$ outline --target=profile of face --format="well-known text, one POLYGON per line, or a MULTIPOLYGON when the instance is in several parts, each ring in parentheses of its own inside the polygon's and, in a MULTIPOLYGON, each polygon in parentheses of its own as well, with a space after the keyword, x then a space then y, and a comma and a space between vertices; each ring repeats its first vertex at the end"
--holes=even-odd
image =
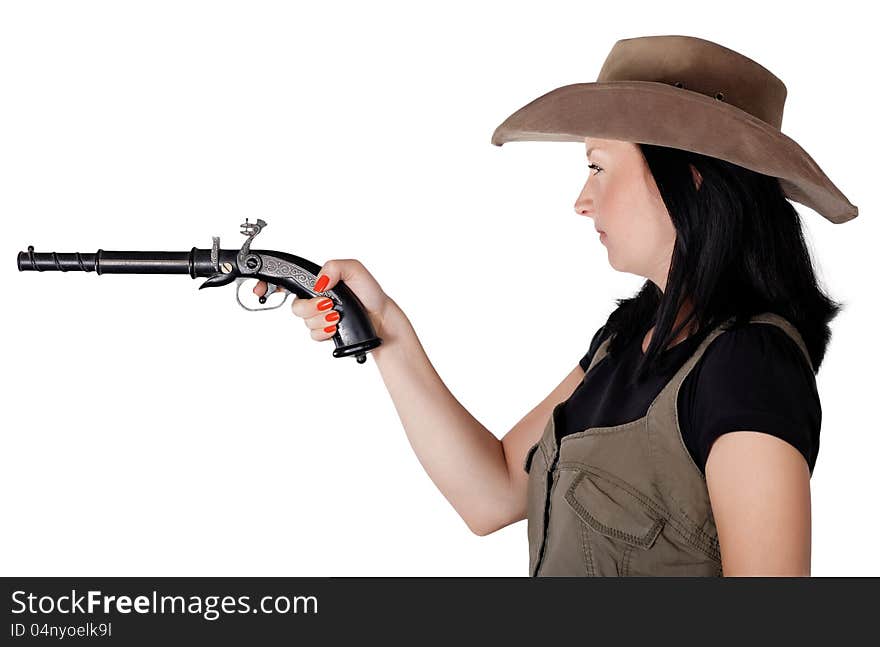
MULTIPOLYGON (((591 137, 585 139, 587 162, 590 166, 587 179, 575 203, 575 212, 592 218, 596 230, 605 233, 599 237, 606 248, 610 265, 616 270, 634 274, 650 279, 663 291, 677 234, 646 161, 635 143, 591 137)), ((692 166, 697 187, 700 181, 698 172, 692 166)))

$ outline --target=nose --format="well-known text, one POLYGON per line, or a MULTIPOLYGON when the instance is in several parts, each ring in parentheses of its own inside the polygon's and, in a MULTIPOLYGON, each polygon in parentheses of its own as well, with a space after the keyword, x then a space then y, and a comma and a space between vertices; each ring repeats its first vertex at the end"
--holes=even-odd
POLYGON ((588 183, 586 183, 574 205, 574 209, 578 215, 584 215, 592 218, 594 213, 594 204, 589 192, 588 183))

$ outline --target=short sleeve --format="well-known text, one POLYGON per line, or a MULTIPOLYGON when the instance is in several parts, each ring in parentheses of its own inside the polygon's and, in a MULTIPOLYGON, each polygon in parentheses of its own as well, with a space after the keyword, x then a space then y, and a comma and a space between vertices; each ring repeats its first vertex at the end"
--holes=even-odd
POLYGON ((605 325, 603 325, 594 334, 589 346, 589 349, 579 362, 582 369, 586 372, 598 347, 601 343, 603 338, 603 333, 605 329, 605 325))
POLYGON ((774 435, 794 446, 804 457, 812 474, 818 452, 822 411, 814 375, 798 345, 780 328, 771 324, 752 323, 740 328, 728 330, 712 341, 691 374, 688 423, 690 451, 703 471, 712 445, 717 438, 730 431, 758 431, 774 435))

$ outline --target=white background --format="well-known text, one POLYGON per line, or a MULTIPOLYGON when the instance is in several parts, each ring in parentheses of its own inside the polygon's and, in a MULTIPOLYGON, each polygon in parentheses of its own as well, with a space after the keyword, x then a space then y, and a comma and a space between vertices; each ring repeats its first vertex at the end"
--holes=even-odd
POLYGON ((17 272, 12 257, 32 243, 38 251, 188 250, 220 235, 223 248, 240 247, 239 223, 247 217, 269 222, 256 247, 285 250, 321 264, 332 258, 359 258, 408 314, 434 366, 457 399, 499 439, 573 368, 618 298, 634 294, 643 278, 613 271, 590 221, 572 210, 586 173, 583 144, 532 142, 490 145, 493 129, 514 110, 556 86, 594 80, 616 39, 680 33, 713 40, 754 58, 783 79, 789 89, 782 129, 801 144, 861 211, 857 220, 837 226, 798 204, 821 280, 833 298, 846 302, 818 378, 823 407, 821 448, 813 478, 813 575, 878 575, 877 466, 876 213, 876 34, 865 3, 803 4, 739 2, 722 15, 708 3, 457 2, 426 3, 151 2, 3 2, 0 17, 0 205, 2 216, 3 337, 0 572, 5 575, 526 575, 528 562, 525 520, 485 537, 474 536, 429 478, 413 453, 374 360, 332 359, 333 342, 316 343, 288 307, 262 314, 245 312, 234 302, 233 287, 200 291, 188 276, 135 276, 17 272))

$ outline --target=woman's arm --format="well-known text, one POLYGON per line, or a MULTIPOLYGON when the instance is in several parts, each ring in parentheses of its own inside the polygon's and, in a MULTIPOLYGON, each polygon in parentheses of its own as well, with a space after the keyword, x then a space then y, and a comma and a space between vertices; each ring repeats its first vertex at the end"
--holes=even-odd
POLYGON ((811 548, 811 513, 809 468, 804 457, 794 446, 774 435, 752 431, 736 431, 723 434, 712 445, 705 467, 706 479, 719 538, 724 576, 810 576, 811 548))
POLYGON ((469 413, 446 387, 428 358, 409 320, 393 300, 381 325, 382 345, 371 352, 395 406, 409 441, 422 465, 432 480, 474 533, 484 536, 525 516, 527 475, 522 466, 527 449, 539 439, 552 408, 571 393, 583 377, 584 370, 578 365, 550 395, 523 418, 501 441, 469 413))

